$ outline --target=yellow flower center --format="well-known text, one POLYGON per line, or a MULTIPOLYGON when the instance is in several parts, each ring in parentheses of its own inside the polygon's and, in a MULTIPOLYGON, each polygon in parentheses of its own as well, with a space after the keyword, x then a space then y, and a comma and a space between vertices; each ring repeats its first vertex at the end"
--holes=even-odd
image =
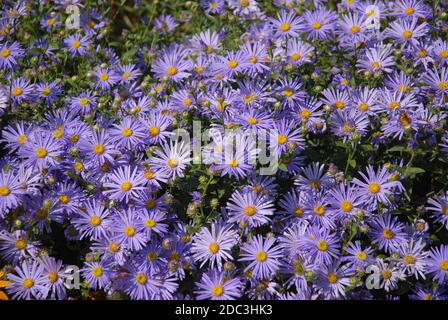
POLYGON ((135 281, 139 284, 143 285, 147 283, 147 278, 145 274, 141 273, 137 273, 135 279, 135 281))
POLYGON ((145 204, 146 208, 151 209, 155 208, 156 204, 156 201, 154 199, 150 199, 146 201, 145 204))
POLYGON ((23 280, 22 285, 23 288, 28 289, 32 288, 34 286, 34 282, 33 279, 29 278, 27 278, 23 280))
POLYGON ((15 88, 13 88, 12 93, 16 96, 18 96, 22 94, 23 92, 23 90, 21 88, 17 87, 15 88))
POLYGON ((100 144, 95 144, 93 147, 93 152, 98 155, 100 155, 104 153, 105 152, 105 148, 104 145, 100 144))
POLYGON ((167 164, 169 167, 173 169, 177 167, 178 165, 178 161, 175 159, 170 158, 169 160, 168 158, 167 164))
POLYGON ((43 90, 41 91, 44 96, 48 96, 51 92, 51 89, 47 88, 43 88, 45 89, 41 89, 43 90))
POLYGON ((51 272, 48 275, 48 280, 52 283, 53 283, 57 282, 58 278, 58 276, 57 272, 53 272, 55 271, 51 272))
POLYGON ((297 208, 293 211, 293 215, 296 217, 301 217, 303 214, 303 209, 301 208, 297 208))
POLYGON ((157 258, 157 253, 153 251, 152 251, 148 253, 147 258, 150 261, 155 261, 157 258))
POLYGON ((280 28, 281 31, 286 32, 290 30, 290 25, 287 23, 281 23, 280 28))
POLYGON ((97 278, 102 276, 103 274, 103 270, 101 266, 95 266, 92 270, 92 275, 97 278))
POLYGON ((68 195, 63 194, 64 195, 60 195, 58 198, 59 202, 62 204, 66 204, 68 203, 70 199, 68 195))
POLYGON ((288 98, 292 96, 294 92, 292 89, 288 88, 289 89, 285 89, 283 92, 283 95, 288 98))
POLYGON ((83 106, 87 105, 89 102, 90 101, 86 98, 81 98, 79 101, 80 105, 83 106))
POLYGON ((328 243, 326 241, 322 240, 321 240, 319 241, 318 241, 316 246, 319 251, 326 251, 328 248, 328 243))
POLYGON ((257 56, 254 55, 253 54, 249 60, 249 64, 250 63, 254 64, 257 63, 258 59, 257 56))
POLYGON ((145 221, 145 226, 149 228, 153 228, 156 224, 156 221, 153 219, 150 218, 145 221))
POLYGON ((129 137, 133 134, 133 130, 129 128, 126 128, 122 129, 122 136, 125 137, 129 137))
POLYGON ((360 32, 361 28, 359 26, 355 25, 354 25, 349 29, 350 33, 356 33, 360 32))
POLYGON ((350 201, 346 200, 344 201, 342 201, 340 205, 340 209, 344 212, 350 212, 352 210, 353 206, 353 205, 350 201))
POLYGON ((234 69, 232 68, 236 68, 238 66, 238 62, 235 60, 230 60, 227 64, 228 67, 234 69))
POLYGON ((52 132, 54 138, 58 139, 62 138, 63 134, 64 133, 60 130, 54 130, 53 133, 52 132))
POLYGON ((448 271, 448 260, 442 260, 439 265, 440 269, 444 271, 448 271))
POLYGON ((356 256, 357 259, 363 261, 367 259, 367 254, 363 251, 361 251, 357 253, 356 256))
POLYGON ((4 57, 2 58, 6 58, 10 55, 11 51, 9 49, 5 48, 0 51, 0 56, 4 57))
POLYGON ((301 54, 296 52, 297 53, 294 53, 290 55, 290 59, 294 60, 295 61, 299 60, 301 58, 301 54))
POLYGON ((250 4, 250 0, 240 0, 240 6, 244 8, 248 7, 250 4))
POLYGON ((42 220, 46 219, 48 214, 47 215, 47 211, 43 208, 41 208, 37 210, 36 215, 37 219, 42 220))
POLYGON ((426 50, 422 48, 423 49, 419 49, 417 52, 417 56, 421 58, 423 58, 427 57, 427 52, 426 50))
POLYGON ((392 275, 392 271, 388 269, 385 269, 381 271, 381 275, 383 278, 387 280, 391 278, 393 274, 392 275))
POLYGON ((402 37, 406 39, 410 39, 413 35, 413 32, 409 30, 407 30, 402 33, 402 37))
POLYGON ((228 165, 231 167, 238 167, 238 161, 234 159, 233 159, 229 161, 228 165))
POLYGON ((406 15, 412 15, 415 11, 413 7, 409 7, 405 9, 404 12, 406 15))
POLYGON ((313 21, 311 25, 313 29, 317 30, 321 28, 322 24, 318 21, 313 21))
POLYGON ((383 236, 384 238, 389 240, 393 238, 394 238, 395 234, 394 234, 393 230, 392 230, 388 228, 387 228, 383 230, 383 236))
POLYGON ((223 287, 220 285, 215 285, 212 289, 212 295, 218 297, 223 295, 224 291, 223 287))
POLYGON ((27 140, 28 142, 28 139, 26 135, 19 135, 17 138, 17 142, 20 144, 24 144, 27 140))
POLYGON ((369 108, 367 103, 361 102, 358 107, 359 109, 359 110, 363 111, 367 111, 368 109, 369 108))
POLYGON ((22 239, 18 239, 17 241, 16 239, 15 245, 16 249, 21 250, 25 249, 27 247, 27 243, 26 240, 22 239))
POLYGON ((108 247, 109 252, 114 253, 118 252, 120 249, 120 245, 116 243, 110 243, 108 247))
POLYGON ((405 255, 403 258, 403 260, 404 264, 409 265, 414 265, 416 261, 416 258, 414 256, 410 255, 405 255))
POLYGON ((265 262, 267 260, 268 256, 266 252, 267 251, 259 251, 256 253, 256 257, 255 257, 257 261, 261 262, 265 262))
POLYGON ((47 155, 47 150, 44 148, 37 148, 36 152, 36 156, 39 158, 45 158, 47 155))
POLYGON ((334 284, 338 282, 338 278, 336 274, 334 273, 329 273, 327 277, 327 279, 330 284, 334 284))
POLYGON ((371 63, 372 70, 373 69, 377 69, 381 67, 381 63, 379 61, 375 61, 371 63))
POLYGON ((335 102, 335 107, 338 109, 343 109, 345 106, 345 102, 340 100, 339 100, 335 102))
POLYGON ((177 74, 178 71, 176 67, 172 66, 170 66, 166 69, 166 73, 170 76, 174 76, 173 75, 177 74))
POLYGON ((2 186, 0 186, 0 196, 4 196, 4 197, 8 196, 11 192, 10 188, 8 186, 4 185, 2 186))
POLYGON ((133 186, 131 182, 130 181, 126 181, 124 182, 120 185, 120 189, 123 191, 127 192, 131 190, 133 186))
POLYGON ((77 171, 81 171, 84 167, 82 163, 80 162, 75 162, 73 166, 73 168, 77 171))
POLYGON ((147 180, 150 180, 154 178, 155 174, 155 172, 148 170, 150 171, 145 171, 144 176, 147 180))
POLYGON ((124 79, 128 79, 129 78, 131 74, 128 72, 124 72, 122 75, 122 76, 124 79))
POLYGON ((90 224, 94 227, 96 227, 100 225, 101 223, 101 218, 98 216, 92 216, 90 219, 90 224))
POLYGON ((246 206, 243 210, 244 214, 248 216, 252 216, 256 214, 257 211, 255 207, 251 205, 246 206))
POLYGON ((135 234, 135 229, 131 226, 127 226, 124 228, 124 232, 127 237, 133 237, 135 234))
POLYGON ((277 141, 280 145, 284 145, 287 141, 288 140, 287 136, 283 134, 279 134, 277 138, 277 141))
POLYGON ((72 43, 72 47, 75 49, 77 49, 81 46, 81 42, 78 40, 74 40, 72 43))
POLYGON ((369 183, 368 190, 370 193, 377 194, 379 191, 380 193, 381 188, 380 184, 379 184, 375 182, 374 182, 370 184, 369 183))
POLYGON ((100 78, 101 81, 107 81, 109 79, 109 75, 106 73, 102 73, 99 78, 100 78))
POLYGON ((325 210, 326 211, 324 206, 320 205, 316 205, 315 207, 314 205, 313 212, 318 216, 323 216, 325 214, 325 210))
POLYGON ((448 82, 446 81, 442 81, 438 83, 438 89, 442 91, 443 90, 447 89, 448 87, 448 82))
POLYGON ((443 59, 444 59, 448 58, 448 50, 441 50, 439 53, 439 57, 443 59))
POLYGON ((209 246, 209 250, 212 254, 216 254, 219 250, 220 248, 219 246, 216 242, 212 242, 209 246))

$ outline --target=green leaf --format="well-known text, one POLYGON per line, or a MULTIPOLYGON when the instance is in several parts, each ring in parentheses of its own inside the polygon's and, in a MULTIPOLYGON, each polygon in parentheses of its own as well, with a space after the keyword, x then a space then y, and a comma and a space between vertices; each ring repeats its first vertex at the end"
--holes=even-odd
POLYGON ((405 171, 406 173, 413 174, 417 174, 424 173, 425 171, 424 169, 417 167, 408 167, 405 171))

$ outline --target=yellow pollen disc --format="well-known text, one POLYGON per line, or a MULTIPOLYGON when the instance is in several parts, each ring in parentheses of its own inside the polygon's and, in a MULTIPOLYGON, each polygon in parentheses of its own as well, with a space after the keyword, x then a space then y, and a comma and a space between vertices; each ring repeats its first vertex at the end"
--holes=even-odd
POLYGON ((281 145, 284 145, 288 140, 287 136, 283 134, 279 134, 277 138, 277 142, 281 145))
POLYGON ((293 211, 293 215, 296 217, 301 217, 303 215, 303 211, 302 208, 297 208, 293 211))
POLYGON ((442 208, 442 212, 444 215, 448 216, 448 203, 446 206, 445 204, 442 208))
POLYGON ((99 76, 101 77, 99 77, 101 81, 105 81, 109 80, 109 75, 106 73, 104 73, 99 76))
POLYGON ((133 134, 133 130, 129 128, 126 128, 122 129, 122 136, 125 137, 129 137, 133 134))
POLYGON ((84 167, 82 163, 80 162, 75 162, 73 168, 77 171, 81 171, 84 167))
POLYGON ((124 182, 120 185, 120 189, 123 191, 127 192, 131 190, 133 186, 131 182, 130 181, 126 181, 124 182))
POLYGON ((381 67, 381 63, 379 61, 375 61, 371 63, 372 70, 373 69, 377 69, 381 67))
POLYGON ((261 262, 265 262, 267 260, 268 256, 266 252, 264 251, 260 251, 256 253, 256 257, 255 257, 257 261, 261 262))
POLYGON ((41 208, 37 210, 36 214, 36 218, 40 220, 42 220, 46 219, 48 214, 47 215, 47 211, 43 208, 41 208))
POLYGON ((312 179, 310 182, 310 187, 313 189, 319 189, 321 185, 320 181, 317 179, 312 179))
POLYGON ((361 28, 359 26, 355 25, 353 26, 349 29, 350 33, 356 33, 360 32, 361 28))
POLYGON ((75 49, 77 49, 81 46, 81 42, 78 40, 74 40, 72 43, 72 47, 75 49))
POLYGON ((380 184, 379 184, 375 182, 374 182, 370 184, 369 183, 368 190, 370 193, 377 194, 379 191, 380 193, 381 188, 380 184))
POLYGON ((392 271, 388 269, 385 269, 381 271, 381 275, 383 278, 387 280, 391 278, 393 274, 392 275, 392 271))
POLYGON ((394 234, 393 230, 392 230, 388 228, 387 228, 383 230, 383 236, 384 238, 389 240, 393 238, 394 238, 395 234, 394 234))
POLYGON ((105 148, 104 145, 100 144, 95 144, 92 149, 95 154, 100 155, 104 153, 105 152, 105 148))
POLYGON ((68 195, 63 194, 64 195, 60 195, 58 198, 59 202, 62 204, 66 204, 68 203, 70 199, 68 195))
POLYGON ((150 261, 155 261, 157 258, 157 253, 153 251, 152 251, 148 253, 147 258, 150 261))
POLYGON ((167 164, 169 167, 173 169, 177 167, 179 163, 178 164, 178 160, 170 158, 169 160, 168 158, 167 164))
POLYGON ((36 152, 36 156, 39 158, 45 158, 47 155, 47 150, 44 148, 37 148, 36 152))
POLYGON ((257 211, 255 207, 251 205, 246 206, 243 210, 244 214, 248 216, 252 216, 256 214, 257 211))
POLYGON ((53 133, 52 132, 54 138, 58 139, 62 138, 63 134, 64 133, 60 130, 54 130, 53 133))
POLYGON ((296 61, 300 59, 302 57, 301 54, 296 52, 297 53, 294 53, 290 55, 290 59, 296 61))
POLYGON ((243 101, 246 103, 250 103, 252 102, 256 99, 256 95, 253 93, 246 95, 243 99, 243 101))
POLYGON ((320 29, 322 25, 319 21, 314 21, 313 23, 312 21, 311 27, 316 30, 320 29))
POLYGON ((173 66, 169 66, 166 70, 166 72, 169 76, 173 76, 173 75, 177 74, 177 68, 173 66))
POLYGON ((150 219, 150 218, 145 221, 145 226, 149 228, 153 228, 156 224, 156 221, 154 219, 150 219))
POLYGON ((444 59, 448 58, 448 50, 441 50, 439 53, 439 57, 443 59, 444 59))
POLYGON ((343 109, 345 107, 345 103, 346 102, 342 101, 339 100, 335 102, 335 107, 338 109, 343 109))
POLYGON ((18 96, 22 94, 23 92, 24 91, 20 88, 17 87, 12 89, 12 93, 16 96, 18 96))
POLYGON ((407 30, 402 33, 402 37, 406 39, 410 39, 413 35, 413 32, 409 30, 407 30))
POLYGON ((363 261, 367 259, 367 254, 365 252, 361 251, 357 253, 356 256, 357 259, 363 261))
POLYGON ((319 251, 326 251, 328 248, 328 243, 326 241, 322 240, 321 240, 319 241, 318 241, 316 246, 319 251))
POLYGON ((422 48, 423 49, 419 49, 417 52, 417 56, 421 58, 423 58, 427 57, 427 52, 426 50, 422 48))
POLYGON ((188 97, 184 99, 183 102, 184 106, 185 106, 187 107, 192 105, 193 101, 191 98, 188 97))
POLYGON ((145 171, 144 176, 147 180, 150 180, 154 178, 155 174, 155 172, 151 171, 145 171))
POLYGON ((8 186, 4 185, 2 186, 0 186, 0 196, 4 196, 4 197, 8 196, 11 192, 10 188, 8 186))
POLYGON ((361 102, 358 106, 359 110, 362 111, 367 111, 369 108, 367 103, 361 102))
POLYGON ((257 63, 258 60, 257 56, 254 55, 253 54, 249 60, 249 63, 253 63, 253 64, 257 63))
POLYGON ((375 13, 375 11, 374 10, 370 10, 366 12, 367 16, 370 17, 374 15, 375 13))
POLYGON ((290 30, 290 25, 287 23, 282 23, 280 26, 280 30, 284 32, 286 32, 290 30))
POLYGON ((135 234, 135 229, 131 226, 127 226, 124 228, 124 232, 127 237, 133 237, 135 234))
POLYGON ((90 224, 94 227, 96 227, 100 225, 101 223, 101 218, 98 216, 92 216, 90 219, 90 224))
POLYGON ((143 285, 147 283, 147 279, 146 275, 145 275, 142 273, 137 273, 136 278, 135 276, 135 281, 139 284, 143 285))
POLYGON ((195 69, 196 73, 201 74, 205 69, 205 67, 203 66, 199 66, 195 67, 195 69))
POLYGON ((108 247, 109 252, 115 253, 119 251, 120 249, 120 248, 119 244, 115 243, 110 243, 108 247))
POLYGON ((303 119, 309 119, 311 115, 312 114, 310 110, 306 109, 302 109, 300 112, 300 117, 303 119))
POLYGON ((350 201, 346 200, 344 201, 342 201, 340 205, 340 209, 344 212, 350 212, 352 210, 353 206, 353 205, 350 201))
POLYGON ((236 68, 238 66, 238 62, 235 60, 230 60, 227 64, 228 67, 234 69, 232 68, 236 68))
POLYGON ((257 119, 253 117, 249 117, 247 120, 247 123, 251 125, 254 125, 258 123, 257 119))
POLYGON ((28 142, 28 140, 27 136, 23 135, 19 135, 17 138, 17 142, 20 144, 24 144, 27 140, 28 142))
POLYGON ((315 207, 314 205, 313 212, 318 216, 323 216, 325 214, 325 210, 326 211, 324 206, 320 205, 316 205, 315 207))
POLYGON ((145 202, 145 207, 149 209, 152 209, 156 207, 156 201, 154 199, 150 199, 145 202))
POLYGON ((334 273, 329 273, 327 277, 327 279, 330 284, 334 284, 338 282, 338 278, 336 274, 334 273))
POLYGON ((5 48, 0 51, 0 56, 4 58, 6 58, 10 55, 11 51, 9 49, 5 48))
POLYGON ((448 271, 448 260, 442 260, 439 264, 440 269, 444 271, 448 271))
POLYGON ((406 15, 412 15, 415 11, 416 10, 412 7, 409 7, 405 9, 404 12, 406 15))
POLYGON ((16 249, 21 250, 25 249, 27 247, 27 243, 26 240, 22 239, 18 239, 17 241, 16 239, 15 245, 16 249))
POLYGON ((223 287, 220 285, 215 285, 212 289, 212 295, 218 297, 223 295, 224 291, 223 287))
POLYGON ((51 89, 47 88, 43 88, 45 89, 41 89, 43 90, 41 91, 44 96, 48 96, 51 92, 51 89))
POLYGON ((407 127, 411 124, 412 120, 406 113, 404 113, 400 115, 399 121, 401 125, 401 126, 406 127, 407 127))
POLYGON ((148 130, 150 136, 154 137, 158 135, 159 135, 160 132, 160 128, 156 126, 152 126, 149 130, 149 132, 148 130))
POLYGON ((79 135, 75 134, 74 134, 70 136, 70 141, 74 143, 78 142, 79 140, 79 135))
POLYGON ((87 105, 89 102, 90 101, 86 98, 81 98, 79 101, 80 105, 83 106, 87 105))
POLYGON ((22 285, 23 288, 28 289, 32 288, 34 286, 34 282, 33 279, 29 278, 27 278, 23 280, 22 285))
POLYGON ((209 250, 212 254, 216 254, 219 250, 220 249, 219 245, 215 242, 211 243, 209 246, 209 250))
POLYGON ((448 87, 448 82, 446 81, 442 81, 438 83, 438 89, 442 91, 443 90, 447 89, 448 87))
POLYGON ((434 299, 433 298, 431 295, 427 294, 425 294, 423 298, 423 300, 429 301, 434 299))
POLYGON ((58 276, 57 272, 50 272, 48 275, 48 280, 52 283, 53 283, 57 282, 58 278, 58 276))
POLYGON ((229 161, 228 165, 231 167, 238 167, 238 161, 234 159, 233 159, 229 161))
POLYGON ((403 260, 404 264, 409 265, 414 265, 416 261, 416 258, 414 256, 410 255, 405 255, 403 258, 403 260))
POLYGON ((129 78, 131 74, 128 72, 124 72, 122 75, 122 76, 124 79, 128 79, 129 78))
POLYGON ((91 270, 93 276, 97 278, 102 276, 103 275, 103 271, 102 267, 99 266, 95 266, 92 270, 92 272, 91 270))
POLYGON ((285 97, 289 97, 288 98, 292 96, 294 92, 292 89, 288 88, 289 89, 285 89, 283 92, 283 94, 285 97))

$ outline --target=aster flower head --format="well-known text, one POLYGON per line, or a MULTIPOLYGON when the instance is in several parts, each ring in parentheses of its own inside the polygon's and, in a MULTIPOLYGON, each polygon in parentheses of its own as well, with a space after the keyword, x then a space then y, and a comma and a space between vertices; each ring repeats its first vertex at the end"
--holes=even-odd
POLYGON ((249 192, 242 193, 237 190, 232 195, 227 205, 227 209, 229 213, 229 222, 236 222, 243 225, 247 225, 250 227, 262 225, 268 223, 270 220, 269 216, 275 212, 271 201, 265 195, 254 195, 253 193, 249 192))
POLYGON ((271 18, 270 19, 272 26, 274 32, 276 36, 281 38, 292 37, 296 37, 300 34, 297 32, 301 31, 301 21, 297 15, 292 11, 281 10, 277 15, 277 19, 271 18))
POLYGON ((448 278, 448 246, 444 245, 440 245, 431 249, 428 255, 427 263, 427 267, 426 271, 432 276, 434 280, 441 285, 445 283, 448 278))
POLYGON ((48 288, 44 284, 44 271, 42 265, 36 261, 30 262, 32 263, 24 262, 15 268, 16 274, 8 274, 8 278, 11 282, 11 284, 8 288, 8 292, 13 295, 14 298, 21 299, 29 300, 34 299, 43 299, 47 296, 48 292, 48 288))
POLYGON ((64 40, 64 44, 65 46, 73 57, 80 56, 86 56, 88 52, 89 47, 92 43, 89 36, 85 35, 86 36, 82 36, 78 33, 75 33, 77 34, 71 35, 64 40))
POLYGON ((6 43, 0 44, 0 69, 12 69, 16 67, 18 63, 18 59, 22 58, 24 55, 24 50, 18 42, 15 42, 11 44, 6 43))
POLYGON ((383 214, 376 217, 372 220, 370 224, 371 228, 371 235, 373 239, 373 243, 378 243, 380 249, 384 249, 387 253, 391 252, 406 241, 407 237, 406 233, 404 231, 404 224, 398 221, 398 217, 394 217, 389 214, 383 214))
POLYGON ((197 299, 202 300, 206 299, 215 300, 233 300, 240 297, 242 293, 242 282, 240 278, 236 277, 230 277, 224 272, 216 269, 212 269, 208 272, 203 274, 199 282, 196 283, 197 289, 195 292, 197 296, 197 299))
POLYGON ((137 199, 140 192, 144 190, 143 184, 144 182, 144 178, 142 174, 138 169, 138 167, 124 166, 126 167, 119 167, 111 174, 109 182, 104 183, 104 187, 108 189, 103 192, 113 199, 120 201, 124 200, 127 202, 131 199, 137 199))

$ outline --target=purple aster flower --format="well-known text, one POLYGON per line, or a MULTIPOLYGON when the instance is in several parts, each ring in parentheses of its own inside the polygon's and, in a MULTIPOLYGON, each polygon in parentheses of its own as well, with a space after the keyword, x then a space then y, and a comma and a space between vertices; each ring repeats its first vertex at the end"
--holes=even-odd
POLYGON ((65 300, 67 295, 66 290, 66 286, 65 281, 67 278, 67 274, 65 274, 65 269, 63 269, 63 264, 61 260, 57 260, 46 255, 41 259, 41 264, 43 268, 42 274, 45 280, 44 285, 49 293, 49 298, 57 300, 65 300))
POLYGON ((23 299, 27 300, 36 299, 45 299, 48 293, 48 289, 45 285, 45 280, 43 272, 43 266, 36 261, 30 262, 23 262, 22 264, 15 267, 16 274, 8 274, 8 278, 11 282, 11 285, 7 287, 9 293, 11 293, 15 299, 23 299))
POLYGON ((237 233, 233 230, 231 226, 225 226, 222 222, 212 223, 211 226, 211 230, 203 226, 198 233, 194 237, 192 248, 195 259, 202 262, 200 266, 201 267, 208 261, 210 261, 210 267, 213 268, 216 266, 221 271, 223 263, 228 260, 232 259, 231 252, 232 247, 237 243, 237 233))
POLYGON ((65 39, 64 40, 64 45, 68 50, 73 57, 80 56, 86 56, 88 52, 88 48, 92 43, 89 36, 85 36, 81 37, 80 33, 75 33, 77 34, 71 35, 65 39))
POLYGON ((300 241, 300 246, 307 251, 310 256, 315 263, 320 263, 330 265, 334 261, 339 258, 340 245, 339 241, 339 237, 337 233, 331 233, 329 229, 325 228, 312 227, 307 230, 305 234, 300 241))
POLYGON ((408 296, 410 300, 423 300, 427 301, 434 300, 447 300, 448 298, 444 293, 445 293, 445 289, 442 287, 437 287, 430 285, 423 285, 419 283, 415 286, 417 287, 412 288, 412 294, 408 296))
POLYGON ((232 195, 227 205, 227 209, 229 212, 229 223, 238 222, 240 225, 252 227, 262 225, 268 223, 270 220, 269 216, 274 213, 273 202, 263 195, 256 195, 251 192, 242 193, 237 190, 232 195))
POLYGON ((19 150, 19 155, 24 158, 25 158, 24 163, 28 166, 32 166, 41 170, 44 168, 48 168, 48 166, 54 166, 58 164, 60 156, 63 154, 61 143, 51 135, 46 132, 43 131, 33 134, 33 139, 24 145, 24 147, 19 150))
POLYGON ((155 153, 156 157, 150 157, 151 166, 156 170, 160 170, 164 173, 170 178, 175 179, 177 176, 182 178, 184 175, 183 171, 184 171, 191 158, 189 157, 190 153, 190 148, 183 143, 174 142, 170 139, 170 144, 164 143, 161 150, 156 150, 155 153))
POLYGON ((30 241, 27 236, 25 232, 21 230, 17 230, 10 234, 5 231, 0 232, 0 254, 3 259, 12 263, 16 264, 20 261, 30 257, 34 257, 37 252, 36 246, 40 243, 30 241))
POLYGON ((132 207, 123 212, 120 212, 114 216, 114 220, 112 225, 112 229, 115 233, 114 238, 115 241, 132 251, 142 249, 147 240, 143 229, 138 218, 138 215, 132 207))
POLYGON ((352 218, 356 214, 356 210, 364 208, 364 201, 362 196, 358 190, 352 186, 348 185, 340 184, 338 188, 333 189, 329 191, 330 195, 328 201, 330 205, 331 211, 332 209, 337 216, 343 218, 347 217, 352 218))
POLYGON ((313 40, 316 39, 325 40, 329 38, 332 34, 336 28, 335 22, 338 21, 338 17, 335 12, 324 9, 318 9, 314 11, 306 11, 303 16, 304 22, 304 26, 302 30, 303 31, 308 33, 308 38, 313 40))
POLYGON ((303 42, 299 39, 290 39, 288 42, 286 51, 287 61, 291 64, 295 66, 299 66, 305 64, 303 63, 311 62, 311 58, 314 54, 314 47, 307 43, 303 42))
POLYGON ((397 43, 401 43, 403 47, 418 44, 418 38, 425 36, 428 32, 428 23, 424 22, 418 25, 418 20, 415 18, 411 20, 399 20, 392 22, 388 28, 384 31, 384 35, 388 37, 393 38, 397 43))
MULTIPOLYGON (((138 212, 138 217, 140 220, 141 227, 145 230, 147 238, 150 239, 153 232, 161 236, 167 233, 168 229, 168 225, 162 222, 166 220, 166 213, 159 211, 148 212, 147 210, 143 210, 138 212)), ((150 201, 149 199, 145 201, 150 201)))
POLYGON ((323 294, 326 299, 338 299, 342 298, 346 296, 345 289, 347 287, 350 285, 349 274, 348 270, 345 266, 341 266, 340 262, 336 261, 329 265, 323 264, 316 270, 316 274, 317 278, 316 285, 321 288, 323 294))
POLYGON ((288 11, 284 10, 280 10, 282 11, 277 14, 277 19, 269 18, 270 23, 271 22, 273 30, 276 36, 281 38, 290 37, 296 37, 300 34, 297 32, 303 31, 302 25, 301 27, 302 22, 299 17, 295 14, 293 10, 288 11))
POLYGON ((426 259, 428 252, 424 251, 426 245, 421 238, 415 242, 413 238, 406 242, 404 242, 396 248, 400 258, 398 261, 398 265, 403 269, 405 274, 409 276, 415 276, 416 279, 422 278, 425 279, 426 265, 426 259))
POLYGON ((117 148, 135 149, 139 146, 145 136, 145 132, 143 124, 138 120, 131 117, 122 117, 120 124, 114 124, 112 128, 109 131, 111 138, 111 142, 116 144, 117 148))
POLYGON ((25 52, 24 50, 18 42, 15 42, 11 44, 6 43, 0 44, 0 69, 12 69, 17 66, 18 62, 18 59, 23 57, 25 52))
POLYGON ((95 89, 100 89, 105 92, 109 90, 120 81, 120 77, 116 72, 115 70, 108 68, 99 68, 93 72, 93 74, 96 79, 95 89))
POLYGON ((123 167, 118 167, 110 176, 109 182, 104 183, 104 187, 108 189, 104 191, 104 194, 115 200, 121 201, 124 200, 128 203, 130 199, 138 199, 140 192, 144 190, 143 184, 144 182, 144 178, 142 174, 138 169, 138 167, 134 167, 133 171, 130 165, 123 167))
POLYGON ((370 265, 375 262, 372 254, 374 250, 370 247, 366 247, 363 249, 360 241, 353 242, 349 242, 348 246, 344 247, 344 249, 349 255, 341 257, 341 262, 347 262, 347 267, 352 269, 364 271, 366 267, 370 265))
POLYGON ((103 260, 98 262, 84 262, 84 266, 81 270, 82 277, 88 281, 89 287, 93 290, 102 289, 106 287, 110 282, 113 272, 111 263, 103 260))
POLYGON ((23 184, 18 179, 17 173, 11 170, 7 172, 1 169, 0 176, 0 215, 2 218, 9 209, 13 209, 20 205, 22 201, 22 196, 25 192, 27 190, 23 188, 23 184))
POLYGON ((70 107, 73 111, 77 113, 82 113, 80 114, 85 115, 91 112, 96 108, 97 104, 97 97, 90 91, 86 91, 84 92, 83 92, 77 96, 69 99, 70 107))
POLYGON ((407 240, 407 236, 404 230, 405 226, 403 223, 399 222, 397 217, 393 217, 389 214, 382 214, 378 216, 375 216, 370 223, 371 229, 370 233, 373 238, 373 243, 378 243, 380 249, 384 249, 388 253, 389 253, 396 249, 407 240))
POLYGON ((380 277, 380 288, 384 289, 387 292, 394 290, 398 287, 398 282, 401 280, 405 280, 405 276, 402 269, 392 262, 388 262, 385 260, 377 258, 375 265, 378 269, 380 277))
POLYGON ((239 261, 246 262, 251 262, 245 267, 244 271, 246 272, 250 271, 251 276, 257 279, 271 279, 280 268, 280 259, 282 256, 282 249, 278 246, 274 245, 275 241, 275 237, 269 237, 263 240, 262 236, 258 235, 242 245, 239 261))
POLYGON ((11 89, 10 94, 11 92, 11 98, 14 103, 21 103, 26 102, 31 100, 33 94, 34 86, 34 85, 30 83, 31 82, 23 77, 18 77, 20 78, 14 79, 12 80, 11 89))
POLYGON ((442 285, 447 282, 448 276, 448 246, 444 245, 440 245, 431 249, 428 255, 426 272, 433 276, 434 281, 442 285))
POLYGON ((198 300, 233 300, 239 298, 242 294, 242 282, 240 278, 236 277, 237 278, 230 277, 224 272, 212 268, 209 272, 203 274, 201 278, 200 282, 196 283, 197 289, 195 292, 198 300))
POLYGON ((181 52, 171 51, 173 52, 164 52, 160 58, 156 59, 152 65, 151 71, 157 75, 155 76, 159 79, 165 78, 172 81, 177 82, 181 80, 190 76, 190 74, 185 71, 189 70, 189 61, 182 59, 181 52))
POLYGON ((175 19, 170 15, 162 15, 160 16, 155 18, 154 23, 154 25, 157 30, 163 34, 167 33, 171 33, 178 25, 175 19))
POLYGON ((130 83, 134 81, 141 75, 141 71, 133 64, 125 64, 127 65, 122 65, 118 66, 117 71, 117 72, 121 77, 120 84, 125 84, 130 83))
POLYGON ((223 0, 201 0, 201 5, 205 12, 205 13, 210 14, 223 14, 225 11, 225 1, 223 0))
POLYGON ((434 198, 429 199, 428 202, 430 206, 426 207, 426 209, 432 212, 432 213, 431 217, 436 221, 434 222, 440 223, 445 226, 448 230, 448 193, 446 192, 442 192, 434 198))
POLYGON ((394 59, 392 55, 392 47, 389 45, 386 46, 371 48, 366 51, 366 55, 362 59, 358 60, 357 67, 364 71, 368 71, 372 73, 377 73, 381 71, 387 73, 392 72, 395 65, 394 59))
POLYGON ((313 163, 307 166, 302 168, 301 173, 295 181, 295 185, 297 185, 301 190, 306 191, 315 192, 329 188, 332 184, 330 175, 326 172, 324 172, 325 165, 318 163, 313 163))
POLYGON ((79 146, 82 153, 91 161, 96 164, 103 165, 106 161, 112 163, 114 162, 114 158, 117 153, 108 133, 104 128, 98 131, 94 131, 81 141, 79 146))
POLYGON ((97 202, 98 201, 92 199, 85 202, 82 206, 77 212, 77 216, 72 219, 73 225, 78 229, 81 234, 81 238, 88 237, 94 240, 104 237, 107 233, 111 223, 110 215, 110 211, 102 205, 97 202))
POLYGON ((244 72, 248 67, 250 58, 247 57, 245 52, 241 51, 233 52, 229 51, 226 56, 219 56, 217 61, 213 67, 215 77, 217 74, 221 77, 233 78, 236 74, 244 72))

